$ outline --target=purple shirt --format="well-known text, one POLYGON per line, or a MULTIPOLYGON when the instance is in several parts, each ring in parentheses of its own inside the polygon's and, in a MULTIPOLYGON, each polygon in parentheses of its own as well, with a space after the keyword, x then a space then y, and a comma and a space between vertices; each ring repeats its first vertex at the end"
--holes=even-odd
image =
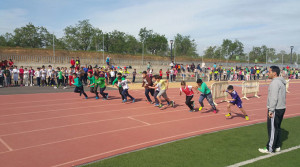
POLYGON ((242 103, 242 102, 239 96, 235 90, 231 93, 230 94, 227 90, 226 92, 227 92, 231 95, 232 99, 236 99, 233 101, 229 101, 232 103, 238 104, 242 103))

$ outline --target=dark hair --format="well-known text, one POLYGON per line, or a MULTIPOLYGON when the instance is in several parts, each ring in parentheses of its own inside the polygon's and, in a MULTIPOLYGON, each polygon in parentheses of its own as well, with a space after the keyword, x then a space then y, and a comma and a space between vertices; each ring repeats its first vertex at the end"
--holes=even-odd
POLYGON ((196 83, 202 83, 203 82, 202 79, 197 79, 196 83))
POLYGON ((117 73, 117 75, 122 75, 122 73, 117 73))
POLYGON ((147 72, 145 71, 141 72, 144 74, 147 74, 147 72))
POLYGON ((269 68, 273 71, 271 72, 276 72, 277 76, 281 75, 280 74, 280 68, 277 66, 272 66, 269 68))
POLYGON ((186 85, 186 82, 185 81, 181 81, 181 85, 186 85))
POLYGON ((90 74, 92 74, 92 71, 87 72, 90 74))
POLYGON ((154 78, 157 79, 161 79, 159 75, 155 75, 154 78))
POLYGON ((122 80, 122 77, 120 76, 116 79, 118 80, 122 80))
POLYGON ((233 90, 233 86, 231 85, 230 84, 227 88, 227 90, 233 90))
POLYGON ((77 74, 75 73, 71 74, 77 76, 77 74))

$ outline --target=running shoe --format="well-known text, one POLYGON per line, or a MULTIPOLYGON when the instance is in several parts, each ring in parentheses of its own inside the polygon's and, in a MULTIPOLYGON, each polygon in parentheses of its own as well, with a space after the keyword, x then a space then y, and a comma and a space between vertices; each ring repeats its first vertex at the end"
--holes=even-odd
POLYGON ((200 111, 204 108, 200 106, 199 108, 199 112, 200 111))
POLYGON ((135 103, 135 97, 132 101, 132 103, 135 103))
POLYGON ((247 117, 246 115, 245 118, 248 122, 249 118, 248 115, 247 117))
POLYGON ((99 97, 96 97, 96 99, 99 99, 99 97))
POLYGON ((55 89, 57 89, 56 85, 54 88, 55 89))
POLYGON ((227 117, 231 117, 231 113, 226 114, 228 115, 224 115, 227 117))
POLYGON ((275 152, 280 152, 281 150, 281 148, 279 147, 275 149, 275 152))
POLYGON ((88 97, 85 97, 85 99, 88 99, 88 97))
POLYGON ((188 112, 195 112, 195 110, 191 110, 188 112))
POLYGON ((161 108, 165 105, 160 104, 158 107, 161 108))
POLYGON ((159 107, 159 104, 156 104, 153 106, 158 107, 159 107))
POLYGON ((216 114, 217 114, 217 111, 216 110, 212 111, 216 114))
POLYGON ((108 100, 109 95, 107 92, 106 100, 107 98, 108 100))
POLYGON ((171 106, 174 107, 175 107, 175 102, 173 101, 171 101, 171 106))

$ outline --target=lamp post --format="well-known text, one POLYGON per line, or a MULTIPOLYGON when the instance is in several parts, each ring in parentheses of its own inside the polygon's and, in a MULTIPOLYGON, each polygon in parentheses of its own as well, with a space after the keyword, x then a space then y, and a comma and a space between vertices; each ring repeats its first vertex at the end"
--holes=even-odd
POLYGON ((291 50, 291 51, 290 64, 292 64, 292 53, 294 46, 290 46, 291 50))
POLYGON ((144 65, 144 40, 142 43, 142 65, 144 65))
POLYGON ((54 61, 54 65, 56 63, 55 56, 55 45, 54 32, 53 33, 53 53, 54 61))
POLYGON ((173 61, 172 52, 172 50, 173 40, 170 40, 171 48, 171 53, 170 57, 171 59, 171 63, 173 61))

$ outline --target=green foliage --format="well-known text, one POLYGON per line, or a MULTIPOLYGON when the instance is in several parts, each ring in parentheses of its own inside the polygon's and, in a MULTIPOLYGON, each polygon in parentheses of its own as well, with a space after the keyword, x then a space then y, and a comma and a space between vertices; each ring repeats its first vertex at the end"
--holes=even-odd
POLYGON ((6 34, 7 47, 8 46, 10 45, 23 47, 40 48, 45 48, 51 45, 52 45, 52 38, 53 38, 52 34, 49 33, 45 27, 37 27, 35 26, 31 23, 30 23, 25 26, 20 28, 16 28, 14 31, 14 35, 10 34, 6 34))
POLYGON ((240 60, 245 60, 245 56, 243 43, 239 42, 241 41, 235 40, 234 42, 228 39, 224 39, 222 45, 220 46, 211 46, 207 48, 204 52, 204 57, 206 58, 225 59, 232 60, 236 60, 236 59, 238 56, 240 60))
POLYGON ((144 42, 145 47, 151 54, 155 54, 157 55, 159 53, 166 52, 167 50, 168 45, 168 41, 166 37, 163 35, 157 34, 159 33, 154 33, 153 30, 148 30, 145 28, 141 28, 139 34, 141 42, 144 42))
POLYGON ((195 57, 199 56, 196 51, 197 51, 196 46, 197 48, 197 43, 196 45, 195 40, 191 40, 190 37, 191 36, 183 36, 179 34, 178 33, 175 37, 175 43, 174 45, 176 53, 176 56, 188 56, 195 57))

